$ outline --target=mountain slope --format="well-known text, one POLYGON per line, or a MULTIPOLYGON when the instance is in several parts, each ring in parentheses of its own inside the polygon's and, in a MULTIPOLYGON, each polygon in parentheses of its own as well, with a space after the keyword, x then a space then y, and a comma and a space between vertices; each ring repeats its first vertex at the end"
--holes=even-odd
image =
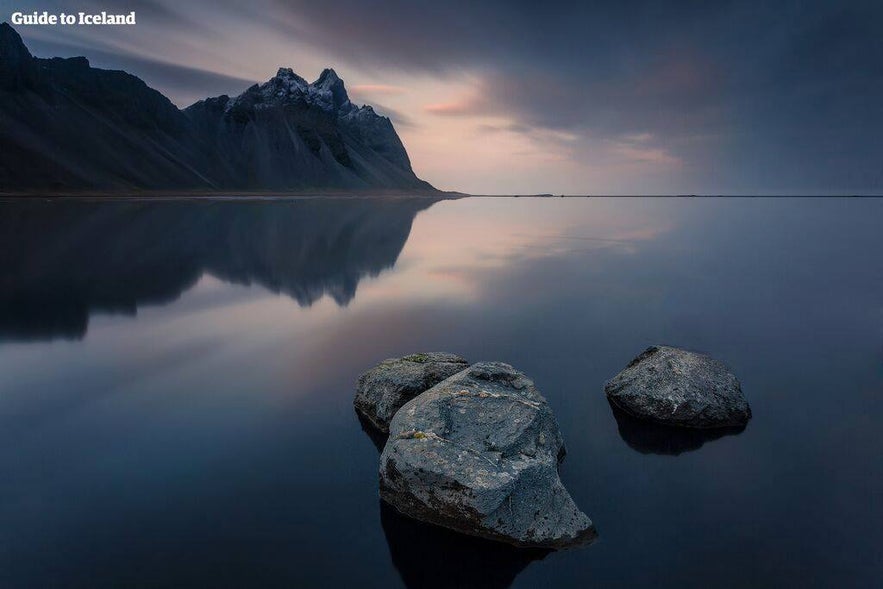
POLYGON ((0 25, 0 190, 36 188, 51 189, 97 188, 104 189, 135 187, 153 189, 169 186, 192 188, 212 185, 198 172, 204 156, 191 133, 187 118, 167 99, 135 77, 120 71, 108 71, 91 68, 85 58, 59 59, 39 59, 32 57, 16 32, 5 23, 0 25))
POLYGON ((318 80, 311 85, 288 68, 281 68, 275 77, 263 84, 253 86, 235 98, 223 96, 198 102, 184 111, 215 151, 225 166, 222 172, 234 175, 245 188, 307 188, 321 186, 352 188, 391 187, 426 189, 430 186, 414 176, 408 156, 389 119, 376 114, 370 106, 357 107, 350 102, 343 83, 333 70, 325 69, 318 80))
POLYGON ((220 190, 434 190, 413 173, 408 156, 388 118, 378 116, 370 107, 357 107, 349 101, 343 82, 328 69, 311 85, 286 68, 265 84, 254 86, 235 98, 224 96, 201 101, 183 111, 136 77, 121 71, 93 69, 85 58, 33 58, 16 31, 5 22, 0 25, 0 192, 39 191, 220 190))

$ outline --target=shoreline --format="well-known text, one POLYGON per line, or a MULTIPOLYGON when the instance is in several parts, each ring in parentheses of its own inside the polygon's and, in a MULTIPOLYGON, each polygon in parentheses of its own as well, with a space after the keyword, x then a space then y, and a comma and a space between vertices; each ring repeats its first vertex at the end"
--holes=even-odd
POLYGON ((441 200, 452 200, 464 198, 531 198, 554 199, 617 198, 698 198, 736 198, 740 199, 761 198, 847 198, 870 199, 883 198, 883 194, 822 194, 810 195, 790 194, 748 195, 732 194, 648 194, 644 195, 618 194, 610 195, 600 194, 584 195, 570 194, 566 195, 540 194, 475 194, 453 191, 328 191, 232 191, 228 192, 172 191, 162 191, 28 192, 0 192, 0 202, 10 200, 75 200, 92 201, 115 200, 159 200, 163 201, 184 200, 211 200, 224 201, 247 200, 298 200, 321 199, 406 199, 421 198, 441 200))
POLYGON ((326 193, 314 191, 304 192, 216 192, 161 191, 163 192, 82 192, 36 193, 32 192, 22 193, 8 193, 0 192, 0 202, 8 200, 71 200, 94 201, 117 200, 142 201, 209 200, 222 201, 253 200, 300 200, 323 199, 407 199, 420 198, 440 200, 457 199, 472 195, 450 192, 330 192, 326 193))

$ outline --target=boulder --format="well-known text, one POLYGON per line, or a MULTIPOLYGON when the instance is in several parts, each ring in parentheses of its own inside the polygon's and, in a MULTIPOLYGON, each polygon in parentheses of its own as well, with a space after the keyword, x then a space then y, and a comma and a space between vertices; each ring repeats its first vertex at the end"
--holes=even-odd
POLYGON ((389 438, 380 459, 380 497, 404 515, 463 533, 520 546, 544 548, 561 548, 589 542, 596 537, 592 522, 576 505, 558 477, 558 464, 564 453, 564 446, 557 422, 545 399, 526 376, 507 364, 490 362, 476 364, 438 384, 406 404, 392 419, 389 438))
POLYGON ((421 393, 447 378, 467 368, 469 364, 464 358, 454 354, 439 352, 414 354, 398 358, 388 359, 361 375, 358 382, 354 405, 358 413, 377 429, 386 434, 389 430, 389 423, 397 411, 406 403, 421 393))
POLYGON ((637 418, 670 425, 694 428, 710 428, 744 426, 751 417, 751 410, 743 395, 739 381, 724 364, 706 355, 666 346, 652 346, 632 361, 626 368, 605 384, 605 392, 612 405, 637 418))

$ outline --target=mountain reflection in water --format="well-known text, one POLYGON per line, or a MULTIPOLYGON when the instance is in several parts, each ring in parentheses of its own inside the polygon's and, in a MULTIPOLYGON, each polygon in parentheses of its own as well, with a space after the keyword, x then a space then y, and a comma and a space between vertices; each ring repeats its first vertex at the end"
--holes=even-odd
POLYGON ((396 199, 316 199, 273 201, 216 201, 124 202, 20 201, 3 203, 0 230, 0 339, 82 338, 86 334, 90 314, 101 312, 135 314, 140 306, 170 302, 194 285, 205 272, 232 284, 255 284, 293 298, 306 307, 327 294, 342 306, 352 301, 360 280, 393 266, 407 239, 415 215, 435 202, 428 198, 396 199))

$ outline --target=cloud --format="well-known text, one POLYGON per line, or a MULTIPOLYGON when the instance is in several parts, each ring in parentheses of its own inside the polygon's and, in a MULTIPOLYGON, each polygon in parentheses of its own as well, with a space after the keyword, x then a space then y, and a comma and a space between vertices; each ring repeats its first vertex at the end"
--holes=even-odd
POLYGON ((407 89, 399 86, 380 84, 360 84, 347 87, 351 95, 361 96, 390 95, 399 95, 407 93, 407 89))
POLYGON ((679 158, 672 155, 662 148, 645 145, 645 142, 635 142, 624 139, 619 141, 612 141, 610 145, 610 150, 612 154, 630 162, 642 163, 673 166, 683 163, 679 158))
POLYGON ((376 102, 372 102, 372 106, 377 113, 390 119, 396 128, 400 128, 405 127, 410 128, 414 128, 419 126, 412 118, 397 110, 387 106, 380 104, 376 102))
POLYGON ((431 114, 441 116, 447 116, 464 117, 480 115, 486 111, 477 103, 466 101, 461 102, 456 102, 429 104, 424 106, 424 111, 431 114))
POLYGON ((475 127, 478 132, 483 134, 512 133, 528 134, 531 132, 531 128, 525 125, 516 123, 506 123, 504 124, 480 124, 475 127))

